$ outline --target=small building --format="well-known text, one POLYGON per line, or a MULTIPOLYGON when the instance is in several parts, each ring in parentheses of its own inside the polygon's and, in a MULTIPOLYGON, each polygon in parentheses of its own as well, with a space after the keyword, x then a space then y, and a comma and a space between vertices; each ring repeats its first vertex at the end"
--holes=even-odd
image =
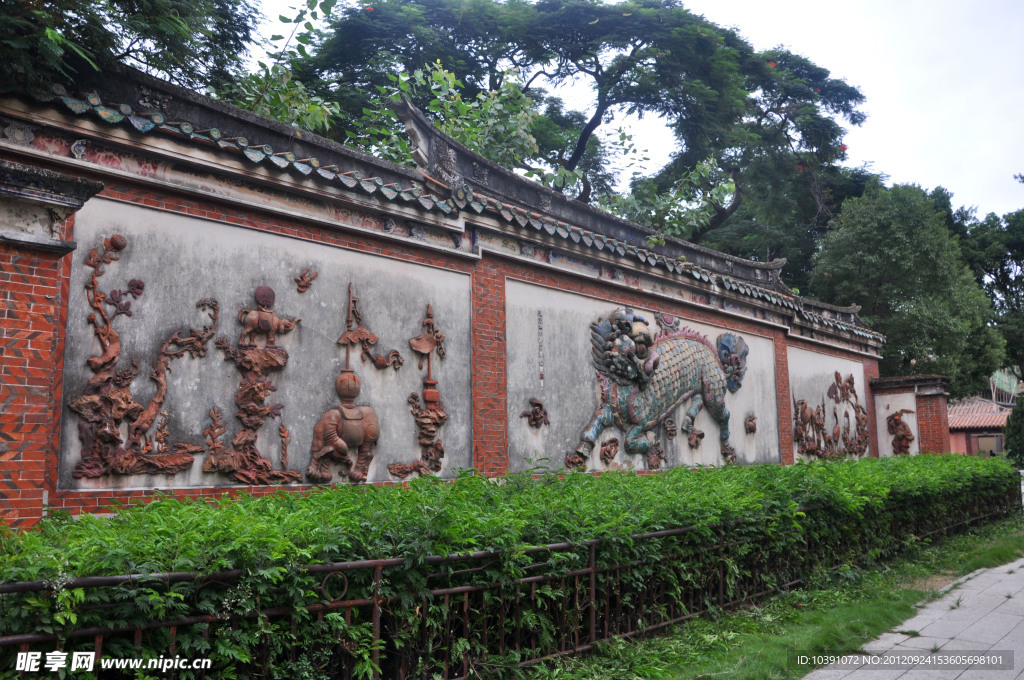
POLYGON ((951 447, 954 452, 985 455, 1000 454, 1004 451, 1003 432, 1012 409, 983 397, 972 397, 949 405, 948 412, 951 447))

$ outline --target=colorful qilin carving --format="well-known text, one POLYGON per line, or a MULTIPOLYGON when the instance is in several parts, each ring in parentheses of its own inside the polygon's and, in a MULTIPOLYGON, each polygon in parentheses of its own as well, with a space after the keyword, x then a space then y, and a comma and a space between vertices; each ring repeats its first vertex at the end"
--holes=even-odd
POLYGON ((831 409, 832 428, 828 427, 829 415, 825 400, 813 407, 805 400, 794 400, 794 441, 800 454, 827 459, 866 455, 870 442, 867 411, 859 402, 855 386, 855 380, 852 374, 844 379, 838 371, 834 373, 834 383, 827 389, 827 397, 835 404, 831 409), (851 411, 854 417, 851 423, 851 411))
MULTIPOLYGON (((330 462, 340 463, 339 475, 357 483, 365 481, 380 433, 380 424, 375 410, 370 405, 356 405, 355 401, 361 390, 361 383, 350 364, 352 345, 361 346, 363 359, 373 358, 368 348, 377 342, 377 337, 363 327, 357 299, 350 282, 346 330, 337 342, 345 346, 345 365, 335 382, 335 389, 341 403, 328 411, 321 417, 314 429, 311 451, 311 460, 306 472, 308 481, 326 483, 334 479, 328 467, 330 462)), ((398 369, 402 361, 396 350, 392 352, 399 362, 393 368, 398 369)), ((380 365, 375 361, 378 368, 387 367, 387 363, 380 365)))
POLYGON ((916 439, 909 425, 903 418, 903 414, 913 414, 915 411, 908 409, 902 409, 888 416, 886 420, 888 433, 893 436, 892 443, 892 451, 894 456, 909 455, 910 444, 916 439))
POLYGON ((422 323, 423 333, 409 341, 410 347, 419 357, 419 367, 421 371, 425 362, 427 369, 427 376, 423 379, 422 404, 417 393, 412 393, 407 400, 417 427, 417 441, 420 447, 420 459, 411 463, 399 463, 387 465, 389 472, 396 477, 404 478, 415 472, 422 474, 440 472, 444 453, 443 441, 439 438, 441 428, 446 422, 449 416, 444 410, 432 371, 431 355, 436 354, 440 360, 446 355, 443 344, 445 336, 435 325, 432 306, 428 305, 426 315, 422 323))
POLYGON ((189 468, 201 446, 183 443, 171 444, 167 412, 162 410, 167 392, 166 374, 170 371, 170 362, 187 354, 194 358, 205 356, 208 342, 217 330, 218 304, 214 299, 201 299, 196 306, 209 316, 210 324, 184 332, 177 331, 161 344, 149 374, 157 389, 146 406, 136 401, 132 393, 132 384, 141 371, 134 357, 127 368, 116 369, 122 350, 120 337, 113 324, 118 316, 132 317, 131 303, 142 296, 145 286, 141 280, 131 279, 124 290, 115 289, 105 293, 99 288, 99 280, 105 273, 104 266, 120 259, 118 253, 127 248, 128 242, 124 235, 117 234, 103 240, 101 248, 92 249, 83 265, 92 269, 92 274, 85 286, 89 305, 93 310, 87 319, 100 346, 101 354, 88 358, 87 365, 94 374, 81 394, 68 404, 77 417, 82 459, 72 472, 75 478, 95 478, 110 474, 130 475, 139 474, 175 473, 189 468), (158 416, 162 416, 153 439, 148 434, 158 416))
POLYGON ((662 331, 655 336, 643 317, 627 308, 615 310, 610 316, 591 325, 592 356, 601 387, 601 404, 583 434, 577 450, 566 457, 567 468, 582 468, 604 429, 613 424, 625 434, 625 451, 630 454, 647 456, 649 468, 657 468, 664 458, 656 442, 651 442, 647 435, 666 421, 681 405, 691 403, 678 427, 688 433, 691 446, 697 443, 704 434, 694 427, 694 420, 705 405, 720 428, 721 453, 726 463, 735 461, 735 451, 729 443, 729 412, 725 404, 725 393, 739 390, 746 370, 746 359, 749 349, 743 339, 731 333, 719 335, 716 348, 705 337, 690 329, 680 327, 680 320, 661 314, 662 331))
MULTIPOLYGON (((268 286, 259 286, 255 292, 256 309, 242 309, 237 318, 243 328, 237 346, 231 346, 226 337, 218 337, 215 343, 227 359, 234 363, 243 376, 233 399, 237 407, 236 417, 242 426, 232 439, 230 448, 223 446, 216 437, 217 451, 211 445, 202 469, 206 472, 223 472, 236 481, 249 484, 274 484, 300 481, 301 475, 297 472, 286 469, 286 461, 282 459, 282 469, 274 469, 272 461, 261 454, 256 445, 258 435, 268 417, 280 418, 283 404, 268 404, 267 399, 277 388, 268 377, 270 373, 283 370, 289 358, 287 351, 276 344, 277 335, 292 332, 302 319, 298 318, 289 320, 278 316, 274 310, 275 292, 268 286)), ((282 450, 286 452, 288 432, 282 425, 279 431, 282 441, 282 450)), ((219 431, 223 433, 223 423, 212 422, 207 432, 219 431)))

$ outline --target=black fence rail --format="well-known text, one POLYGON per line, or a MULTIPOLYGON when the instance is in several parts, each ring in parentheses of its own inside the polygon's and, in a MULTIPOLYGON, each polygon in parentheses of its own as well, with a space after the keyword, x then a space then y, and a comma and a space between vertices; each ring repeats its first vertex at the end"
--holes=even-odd
MULTIPOLYGON (((1020 489, 983 500, 964 499, 958 512, 937 517, 927 512, 877 510, 843 520, 863 524, 863 529, 844 534, 831 531, 823 509, 795 513, 789 526, 769 526, 761 519, 650 532, 619 540, 595 540, 524 548, 514 555, 494 552, 326 563, 289 570, 232 570, 209 574, 174 572, 0 583, 0 617, 18 615, 29 632, 0 635, 0 675, 13 668, 17 652, 88 651, 95 656, 212 656, 232 664, 238 677, 271 677, 305 664, 332 678, 469 678, 590 649, 600 641, 649 633, 718 608, 728 608, 798 584, 810 574, 860 556, 885 560, 909 541, 949 532, 1021 511, 1020 489), (33 624, 31 610, 81 589, 74 621, 42 616, 33 624)), ((219 677, 216 664, 209 670, 171 672, 163 677, 219 677)), ((118 677, 114 670, 100 677, 118 677)))

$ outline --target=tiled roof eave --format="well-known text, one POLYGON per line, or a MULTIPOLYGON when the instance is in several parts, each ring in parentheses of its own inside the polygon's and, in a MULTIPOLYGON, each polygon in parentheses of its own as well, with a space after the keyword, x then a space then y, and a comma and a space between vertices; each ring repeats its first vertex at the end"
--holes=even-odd
POLYGON ((194 144, 198 147, 210 149, 239 156, 252 165, 312 178, 317 181, 353 192, 379 197, 388 202, 411 205, 415 208, 453 218, 458 217, 458 211, 453 201, 426 191, 416 186, 384 181, 381 177, 367 177, 358 171, 342 171, 337 165, 324 165, 317 157, 298 158, 290 151, 276 151, 270 144, 262 144, 242 136, 228 137, 217 128, 198 129, 188 121, 168 121, 162 112, 137 113, 127 104, 105 105, 96 93, 87 93, 78 97, 70 95, 62 85, 53 85, 49 92, 34 92, 32 96, 39 102, 57 104, 77 116, 92 116, 110 125, 118 126, 143 135, 154 134, 194 144))

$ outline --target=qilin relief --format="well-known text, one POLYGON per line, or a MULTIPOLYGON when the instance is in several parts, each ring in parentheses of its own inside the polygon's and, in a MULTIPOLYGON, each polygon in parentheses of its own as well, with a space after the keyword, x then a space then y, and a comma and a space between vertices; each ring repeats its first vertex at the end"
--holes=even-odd
POLYGON ((75 478, 95 478, 110 474, 128 475, 139 474, 173 473, 188 469, 203 446, 171 442, 167 412, 162 410, 167 391, 167 376, 172 361, 188 354, 193 358, 205 357, 208 342, 216 332, 218 317, 218 302, 211 298, 200 300, 196 306, 209 317, 209 324, 186 332, 178 331, 162 342, 148 376, 156 385, 155 393, 145 407, 132 395, 132 386, 141 371, 136 358, 131 358, 128 367, 117 369, 122 349, 120 336, 113 323, 119 316, 132 317, 133 311, 131 305, 143 295, 145 285, 141 280, 131 279, 125 289, 101 290, 99 280, 105 273, 104 267, 120 259, 118 254, 129 245, 125 236, 116 234, 103 240, 101 248, 93 249, 83 263, 93 272, 85 285, 88 303, 93 310, 87 319, 100 346, 100 354, 89 358, 86 363, 93 374, 82 393, 68 404, 77 417, 82 459, 72 472, 75 478), (161 419, 153 438, 148 433, 159 415, 161 419))
POLYGON ((794 400, 794 440, 799 454, 827 459, 866 455, 870 443, 867 411, 859 402, 855 386, 855 380, 852 374, 844 379, 839 372, 834 372, 834 379, 821 403, 813 406, 805 400, 794 400), (832 401, 831 413, 832 427, 828 427, 829 414, 825 399, 832 401))
POLYGON ((657 442, 649 439, 648 434, 663 424, 684 404, 691 403, 678 427, 687 433, 690 446, 696 446, 704 434, 694 427, 694 420, 705 405, 720 428, 721 455, 726 462, 735 462, 735 451, 729 443, 729 412, 725 404, 725 393, 739 390, 745 371, 749 349, 743 339, 731 333, 720 334, 715 347, 698 332, 680 326, 680 321, 668 315, 658 316, 663 330, 655 336, 645 318, 627 308, 615 310, 609 317, 591 324, 592 357, 601 387, 601 403, 575 451, 566 457, 567 468, 582 468, 604 429, 613 424, 625 434, 624 449, 629 454, 646 456, 649 468, 658 468, 664 457, 657 442))
POLYGON ((422 323, 423 333, 409 341, 410 347, 419 357, 418 369, 422 370, 425 362, 427 369, 427 376, 423 379, 422 404, 419 395, 412 393, 407 400, 417 428, 417 441, 420 448, 420 459, 411 463, 399 463, 387 465, 391 474, 403 479, 414 473, 425 474, 441 471, 444 448, 440 435, 440 430, 447 421, 449 416, 444 410, 437 387, 437 380, 433 378, 432 371, 431 355, 436 354, 440 360, 445 357, 444 341, 445 337, 435 324, 432 307, 428 304, 426 315, 422 323))
MULTIPOLYGON (((377 337, 364 328, 358 309, 358 301, 350 282, 346 330, 337 342, 345 346, 345 367, 336 378, 335 389, 341 403, 323 414, 314 429, 310 463, 306 472, 307 480, 325 484, 333 479, 328 463, 335 462, 340 464, 339 475, 355 482, 365 482, 380 433, 380 424, 375 410, 370 405, 356 405, 355 401, 361 392, 361 382, 351 367, 350 358, 352 345, 360 345, 364 361, 370 355, 368 348, 377 342, 377 337)), ((396 356, 395 371, 401 366, 402 358, 393 350, 387 354, 396 356)), ((389 363, 373 362, 379 368, 385 368, 389 363)))
MULTIPOLYGON (((237 317, 242 329, 237 345, 232 346, 226 337, 218 337, 215 343, 227 359, 234 363, 242 375, 234 400, 237 408, 236 417, 242 426, 232 439, 230 448, 219 443, 219 434, 214 438, 203 466, 204 472, 223 472, 236 481, 249 484, 275 484, 301 481, 301 474, 287 469, 287 461, 282 459, 282 469, 274 469, 272 461, 261 454, 256 445, 257 437, 267 418, 280 418, 283 404, 267 404, 267 398, 277 389, 269 377, 269 373, 284 370, 289 358, 288 351, 276 344, 277 336, 291 332, 302 319, 297 318, 289 320, 278 316, 273 309, 276 297, 274 290, 268 286, 259 286, 254 293, 256 309, 242 309, 237 317)), ((211 425, 206 432, 225 432, 218 410, 216 421, 211 410, 211 425)), ((287 450, 288 431, 282 424, 279 430, 283 452, 287 450)))

